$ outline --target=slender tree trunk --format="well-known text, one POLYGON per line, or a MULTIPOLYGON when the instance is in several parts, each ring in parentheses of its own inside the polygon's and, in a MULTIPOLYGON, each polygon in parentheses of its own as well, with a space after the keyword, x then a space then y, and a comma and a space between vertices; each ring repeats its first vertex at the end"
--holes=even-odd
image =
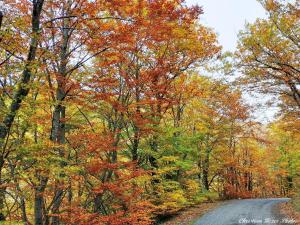
MULTIPOLYGON (((158 137, 155 135, 154 135, 151 140, 150 143, 151 150, 154 152, 157 152, 158 150, 158 140, 157 142, 158 137)), ((158 168, 157 160, 154 156, 150 155, 149 160, 150 163, 153 168, 156 169, 158 168)))
MULTIPOLYGON (((60 74, 61 78, 58 79, 57 99, 57 104, 55 107, 54 113, 53 114, 52 125, 51 140, 57 143, 62 145, 65 144, 65 106, 63 106, 63 102, 66 94, 65 91, 65 69, 61 69, 60 74)), ((57 214, 62 201, 64 189, 62 188, 63 184, 59 181, 57 181, 57 187, 55 193, 54 202, 52 210, 52 214, 53 213, 57 214)), ((65 154, 64 147, 60 146, 58 149, 58 153, 61 158, 65 158, 65 154)), ((57 217, 53 217, 52 223, 50 224, 55 225, 59 224, 59 218, 57 217)), ((62 167, 66 166, 64 162, 63 162, 59 165, 62 167)), ((60 173, 60 178, 64 177, 64 173, 60 173)), ((64 67, 67 65, 63 65, 64 67)))
POLYGON ((44 215, 44 207, 45 209, 44 202, 44 193, 48 180, 46 177, 38 175, 39 176, 36 176, 40 178, 39 183, 40 184, 35 187, 34 204, 34 217, 35 225, 42 225, 46 224, 44 222, 47 215, 44 215))
POLYGON ((253 189, 253 181, 252 174, 250 171, 248 179, 248 191, 252 191, 253 189))
MULTIPOLYGON (((97 193, 94 198, 93 200, 94 204, 94 212, 97 213, 101 213, 105 215, 107 215, 109 210, 105 205, 102 198, 103 197, 103 193, 97 193)), ((110 169, 109 169, 105 171, 101 179, 102 182, 105 183, 110 181, 114 173, 114 171, 110 169)), ((117 162, 117 158, 118 156, 117 151, 114 151, 109 154, 109 160, 111 163, 115 163, 117 162)), ((113 147, 117 147, 119 144, 120 139, 120 135, 119 132, 116 136, 115 143, 114 141, 113 147)), ((115 131, 118 127, 116 126, 112 129, 115 131)))
MULTIPOLYGON (((138 162, 138 149, 140 141, 140 130, 138 126, 134 124, 133 128, 134 134, 132 147, 131 151, 132 155, 132 160, 138 162)), ((139 103, 140 101, 140 88, 138 85, 135 90, 135 100, 137 105, 136 108, 136 116, 141 117, 141 111, 139 103)), ((135 75, 135 79, 138 81, 139 81, 139 77, 140 73, 139 69, 137 69, 135 75)), ((136 82, 138 83, 140 82, 136 82)))
MULTIPOLYGON (((22 216, 22 220, 25 225, 29 224, 28 221, 26 210, 26 204, 24 196, 20 187, 20 185, 16 177, 15 173, 15 169, 16 167, 8 160, 11 173, 11 176, 14 182, 15 187, 16 185, 16 190, 18 194, 18 196, 20 200, 20 207, 22 216)), ((22 137, 24 137, 23 135, 22 137)))
MULTIPOLYGON (((154 177, 152 180, 152 183, 154 186, 155 189, 155 184, 161 183, 160 182, 160 181, 157 177, 156 179, 155 177, 157 173, 156 171, 158 168, 158 166, 157 159, 152 155, 149 156, 149 161, 152 168, 151 176, 154 177)), ((158 138, 155 134, 152 138, 151 142, 150 140, 150 145, 151 149, 153 152, 157 152, 158 150, 158 140, 157 140, 158 138)))
POLYGON ((5 191, 5 189, 1 187, 0 190, 0 211, 1 209, 0 214, 0 221, 4 221, 5 220, 4 207, 5 191))
POLYGON ((42 194, 39 190, 35 190, 34 207, 34 213, 35 221, 35 225, 43 225, 43 203, 44 205, 43 200, 43 196, 42 198, 43 192, 42 194))
MULTIPOLYGON (((40 17, 42 10, 44 0, 33 0, 32 19, 32 35, 31 39, 27 58, 23 72, 20 80, 17 85, 17 88, 13 97, 8 113, 4 117, 3 121, 0 122, 0 149, 2 149, 6 138, 10 130, 14 120, 16 114, 19 109, 24 98, 28 95, 29 91, 29 85, 32 74, 31 67, 36 57, 38 38, 39 40, 40 21, 40 17)), ((5 219, 3 212, 4 194, 1 190, 0 195, 0 221, 5 219)), ((3 162, 0 166, 0 174, 3 168, 5 157, 9 157, 7 153, 3 152, 0 156, 0 158, 3 162)), ((3 15, 1 11, 0 16, 0 26, 2 25, 2 21, 3 15)))
POLYGON ((2 156, 0 159, 0 221, 4 221, 5 220, 4 209, 5 192, 5 188, 1 186, 4 184, 3 183, 2 178, 2 169, 4 165, 4 160, 2 156))
MULTIPOLYGON (((22 220, 25 225, 29 224, 28 221, 26 210, 26 204, 25 200, 23 196, 20 196, 20 206, 22 214, 22 220)), ((18 189, 20 189, 19 187, 18 189)))
POLYGON ((8 133, 8 132, 11 127, 14 120, 16 114, 19 109, 24 98, 28 95, 29 91, 29 84, 32 73, 31 68, 32 64, 35 59, 37 50, 37 45, 39 36, 40 22, 40 17, 44 0, 33 0, 32 25, 32 32, 33 32, 29 49, 27 60, 20 80, 17 85, 17 89, 13 97, 12 103, 11 103, 9 112, 4 116, 4 120, 0 124, 0 142, 2 147, 3 142, 8 133))
POLYGON ((205 190, 208 191, 209 189, 209 166, 210 154, 210 150, 208 149, 206 149, 205 154, 204 161, 203 159, 202 165, 203 169, 202 170, 202 183, 205 190))
MULTIPOLYGON (((4 12, 0 11, 0 30, 2 26, 3 17, 3 13, 4 12)), ((1 37, 0 40, 1 42, 1 37)))
POLYGON ((293 177, 289 175, 289 176, 286 177, 287 181, 287 191, 288 193, 292 190, 293 186, 293 177))
MULTIPOLYGON (((66 96, 66 81, 68 57, 67 58, 70 37, 69 18, 65 18, 63 21, 62 40, 62 44, 60 48, 60 64, 58 70, 57 85, 58 83, 56 94, 56 105, 54 111, 52 120, 51 141, 55 142, 61 145, 65 145, 65 114, 66 109, 64 105, 64 101, 66 96)), ((53 206, 52 209, 52 214, 59 214, 59 210, 63 199, 64 193, 64 180, 65 175, 63 172, 59 175, 60 177, 56 182, 56 187, 53 206)), ((65 150, 63 146, 58 147, 58 155, 63 159, 65 158, 65 150)), ((56 216, 52 218, 51 224, 54 225, 60 224, 59 217, 56 216)), ((66 4, 64 15, 67 17, 69 14, 70 0, 66 4)), ((60 167, 62 168, 66 166, 66 162, 61 162, 60 167)))
POLYGON ((134 138, 132 147, 131 151, 132 155, 132 160, 137 162, 138 160, 138 150, 140 138, 139 137, 139 128, 135 127, 134 130, 134 138))

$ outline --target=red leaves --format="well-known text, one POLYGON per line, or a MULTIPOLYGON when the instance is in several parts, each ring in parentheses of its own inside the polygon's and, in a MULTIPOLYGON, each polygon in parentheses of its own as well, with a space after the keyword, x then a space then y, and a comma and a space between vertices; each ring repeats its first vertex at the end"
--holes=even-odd
MULTIPOLYGON (((49 216, 62 218, 67 224, 131 224, 146 225, 151 223, 152 206, 146 201, 145 192, 142 188, 149 182, 144 169, 150 169, 149 137, 158 132, 162 118, 176 101, 177 94, 174 85, 177 78, 198 61, 204 62, 218 52, 215 36, 204 28, 200 29, 195 28, 201 9, 197 7, 187 7, 182 0, 143 0, 139 1, 123 0, 110 0, 84 1, 80 0, 62 1, 46 1, 43 10, 41 33, 42 37, 38 44, 38 53, 33 84, 37 86, 32 89, 31 95, 27 109, 32 115, 28 116, 30 122, 21 114, 19 123, 25 126, 16 127, 18 137, 23 135, 27 146, 30 151, 24 151, 25 159, 21 166, 26 168, 26 177, 36 190, 43 178, 48 178, 41 196, 49 216), (59 206, 53 206, 56 199, 57 190, 62 190, 67 195, 59 196, 59 206), (58 143, 54 143, 52 136, 57 136, 58 143), (35 101, 31 108, 30 101, 35 101)), ((17 4, 17 16, 24 15, 22 23, 15 38, 8 38, 19 43, 8 47, 21 54, 26 46, 22 40, 27 38, 29 19, 27 15, 30 4, 28 0, 21 0, 25 5, 17 4)), ((179 84, 178 88, 185 88, 179 84)))
POLYGON ((136 205, 129 209, 131 213, 127 213, 127 212, 123 210, 119 210, 115 213, 110 215, 100 215, 96 213, 90 213, 81 208, 76 208, 72 209, 70 213, 63 214, 62 218, 67 224, 90 225, 123 225, 127 224, 134 225, 150 225, 153 221, 146 216, 151 213, 152 206, 147 203, 141 201, 141 202, 134 204, 136 205))
POLYGON ((93 160, 86 165, 88 172, 94 175, 94 174, 98 174, 106 170, 111 170, 113 171, 119 168, 122 165, 115 163, 111 163, 100 160, 95 159, 93 160))

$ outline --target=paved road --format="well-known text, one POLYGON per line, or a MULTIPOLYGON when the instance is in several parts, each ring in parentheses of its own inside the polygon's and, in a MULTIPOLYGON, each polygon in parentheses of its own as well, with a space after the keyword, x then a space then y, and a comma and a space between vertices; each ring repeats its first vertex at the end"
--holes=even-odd
POLYGON ((275 206, 279 203, 289 201, 288 198, 272 198, 268 199, 256 199, 236 200, 232 200, 217 208, 201 217, 199 220, 194 223, 194 225, 251 225, 271 225, 294 224, 292 220, 287 220, 278 213, 278 210, 275 206))

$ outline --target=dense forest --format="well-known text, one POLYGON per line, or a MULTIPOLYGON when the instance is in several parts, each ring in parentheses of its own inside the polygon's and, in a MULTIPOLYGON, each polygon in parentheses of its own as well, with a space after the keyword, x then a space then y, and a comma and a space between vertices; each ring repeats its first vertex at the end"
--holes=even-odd
POLYGON ((167 215, 172 215, 182 209, 206 201, 225 199, 288 196, 296 199, 300 192, 300 112, 299 21, 300 13, 298 0, 293 3, 277 0, 260 0, 268 17, 247 25, 240 33, 236 52, 223 53, 214 30, 203 25, 200 17, 204 12, 200 6, 190 7, 182 0, 3 0, 0 11, 0 220, 40 225, 76 224, 89 225, 148 225, 167 215), (271 123, 262 123, 255 119, 255 109, 244 98, 244 92, 253 92, 274 97, 268 105, 280 109, 271 123), (217 78, 208 75, 212 73, 219 74, 217 78))

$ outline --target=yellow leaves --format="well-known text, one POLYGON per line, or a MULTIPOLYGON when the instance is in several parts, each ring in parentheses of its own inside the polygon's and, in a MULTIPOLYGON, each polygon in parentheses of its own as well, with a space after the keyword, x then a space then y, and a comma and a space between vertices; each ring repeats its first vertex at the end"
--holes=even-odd
POLYGON ((278 3, 274 0, 266 0, 265 6, 266 8, 266 10, 271 11, 275 11, 278 7, 278 3))
POLYGON ((197 198, 197 197, 201 190, 200 189, 200 184, 199 186, 200 181, 192 180, 193 179, 188 179, 184 181, 185 193, 186 198, 190 201, 188 202, 195 202, 197 198))
POLYGON ((177 156, 164 156, 159 159, 161 162, 174 162, 179 159, 177 156))
POLYGON ((179 157, 167 156, 165 156, 161 158, 160 157, 159 162, 160 162, 162 166, 158 169, 157 174, 159 175, 163 175, 172 173, 178 169, 179 167, 173 162, 177 162, 175 161, 180 160, 179 157), (164 165, 165 164, 167 165, 164 165))
POLYGON ((247 25, 244 31, 239 34, 239 44, 236 53, 237 65, 244 75, 241 81, 242 83, 258 89, 262 92, 274 94, 277 93, 283 103, 282 108, 288 109, 297 108, 298 103, 289 96, 295 95, 288 84, 291 83, 298 83, 298 73, 291 68, 299 68, 299 63, 296 59, 299 54, 299 47, 295 43, 296 37, 299 32, 299 18, 295 19, 295 13, 292 7, 296 7, 295 3, 288 4, 274 0, 262 1, 263 6, 265 4, 268 11, 268 19, 258 19, 255 23, 247 25))
POLYGON ((187 36, 188 30, 183 28, 184 27, 176 27, 176 28, 172 30, 173 34, 179 38, 181 39, 185 38, 183 39, 188 39, 189 37, 187 36))
POLYGON ((161 215, 168 214, 173 214, 175 213, 184 207, 189 203, 184 195, 184 191, 180 188, 178 183, 174 181, 164 181, 164 183, 160 184, 159 189, 159 201, 157 208, 157 214, 163 214, 161 215))

